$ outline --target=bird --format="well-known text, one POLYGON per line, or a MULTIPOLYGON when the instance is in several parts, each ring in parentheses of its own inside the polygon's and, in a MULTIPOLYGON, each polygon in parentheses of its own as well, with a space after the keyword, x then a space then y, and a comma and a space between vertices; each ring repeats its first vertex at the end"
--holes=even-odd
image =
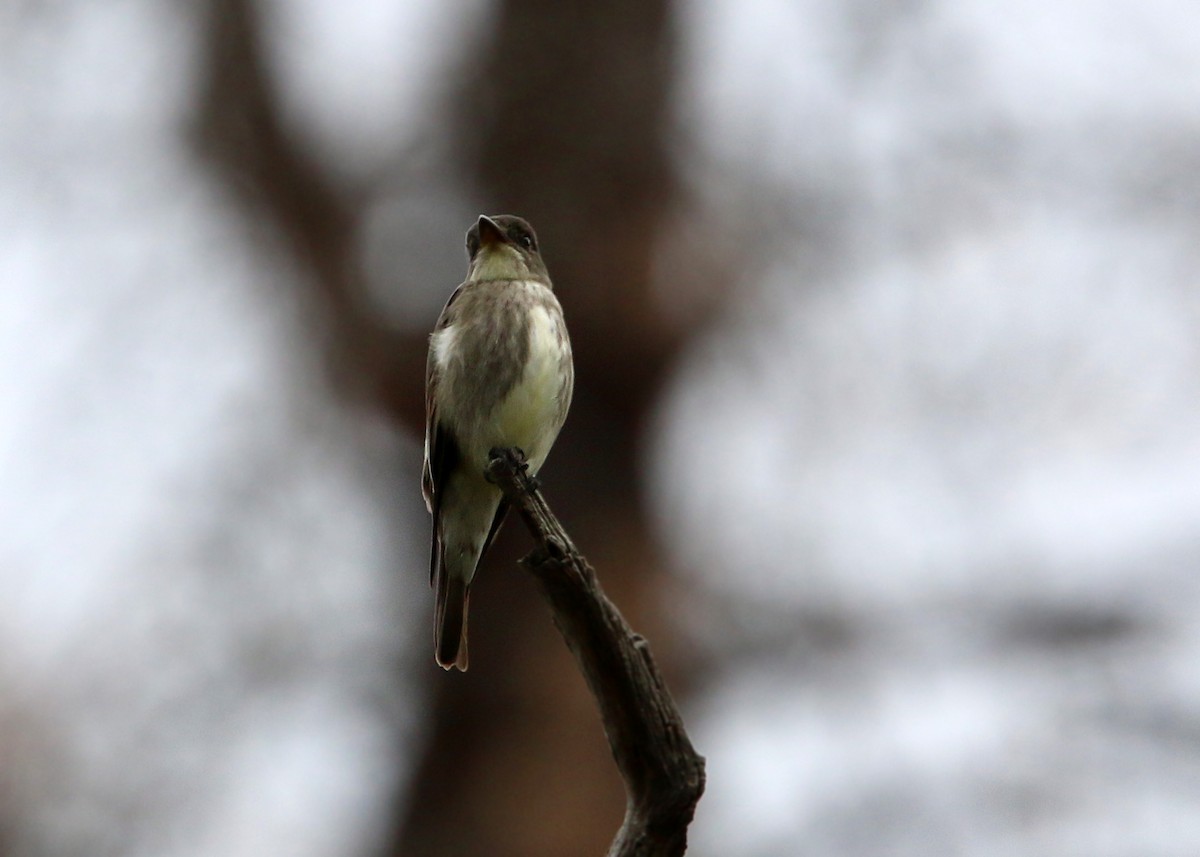
POLYGON ((523 454, 531 476, 540 470, 566 419, 574 391, 574 372, 571 346, 561 306, 556 296, 533 229, 523 218, 512 215, 481 215, 467 232, 468 276, 452 293, 431 332, 426 371, 426 426, 421 490, 432 519, 430 577, 435 593, 435 658, 441 668, 468 670, 467 622, 470 588, 480 561, 503 522, 509 507, 499 488, 484 475, 492 449, 517 447, 523 454))

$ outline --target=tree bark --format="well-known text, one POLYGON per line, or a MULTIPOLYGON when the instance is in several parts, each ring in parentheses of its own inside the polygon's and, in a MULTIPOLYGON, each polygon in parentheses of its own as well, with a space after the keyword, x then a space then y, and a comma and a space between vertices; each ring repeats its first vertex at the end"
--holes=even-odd
POLYGON ((595 573, 551 511, 518 450, 494 450, 487 474, 504 492, 538 544, 521 563, 533 576, 553 613, 555 623, 572 654, 600 710, 609 746, 627 788, 626 817, 609 851, 610 857, 674 857, 686 851, 687 830, 705 786, 704 760, 692 746, 678 710, 655 663, 646 639, 635 633, 603 591, 595 573))

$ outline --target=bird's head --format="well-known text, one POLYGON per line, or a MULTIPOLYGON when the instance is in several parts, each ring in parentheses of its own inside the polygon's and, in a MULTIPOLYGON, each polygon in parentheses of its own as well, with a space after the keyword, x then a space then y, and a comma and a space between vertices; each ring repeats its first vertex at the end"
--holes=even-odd
POLYGON ((540 254, 536 235, 532 227, 522 218, 511 215, 480 216, 467 233, 466 246, 469 258, 468 281, 536 279, 549 285, 548 272, 540 254))

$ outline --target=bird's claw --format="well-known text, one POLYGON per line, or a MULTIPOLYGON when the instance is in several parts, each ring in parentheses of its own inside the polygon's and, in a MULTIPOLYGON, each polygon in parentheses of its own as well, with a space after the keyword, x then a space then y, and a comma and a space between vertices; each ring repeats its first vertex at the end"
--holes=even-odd
POLYGON ((489 452, 489 459, 504 458, 510 453, 515 462, 519 471, 527 473, 529 465, 524 451, 521 448, 515 447, 494 447, 489 452))
MULTIPOLYGON (((513 446, 507 449, 516 465, 518 471, 524 475, 527 482, 527 490, 532 492, 540 490, 540 481, 529 471, 529 464, 525 453, 521 448, 513 446)), ((501 450, 502 454, 506 450, 501 450)))
POLYGON ((523 450, 518 447, 512 447, 511 451, 518 464, 518 468, 527 478, 530 490, 535 491, 540 490, 540 482, 533 474, 529 472, 529 464, 523 450))

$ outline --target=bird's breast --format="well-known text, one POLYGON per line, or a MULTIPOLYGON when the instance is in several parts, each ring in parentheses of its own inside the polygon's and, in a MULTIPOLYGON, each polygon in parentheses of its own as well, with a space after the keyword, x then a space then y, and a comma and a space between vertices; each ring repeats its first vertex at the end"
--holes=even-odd
POLYGON ((561 311, 552 293, 538 282, 507 282, 503 291, 483 291, 459 299, 466 304, 456 321, 435 334, 431 346, 443 380, 437 395, 444 419, 452 426, 464 454, 472 460, 472 468, 483 469, 489 449, 499 446, 521 447, 534 471, 542 464, 563 423, 571 392, 572 376, 570 345, 561 311))
POLYGON ((526 454, 532 469, 540 467, 560 429, 565 415, 564 398, 569 380, 564 374, 569 370, 569 347, 560 313, 539 304, 533 308, 528 318, 529 338, 528 358, 520 378, 494 410, 491 425, 500 446, 519 446, 526 454))

